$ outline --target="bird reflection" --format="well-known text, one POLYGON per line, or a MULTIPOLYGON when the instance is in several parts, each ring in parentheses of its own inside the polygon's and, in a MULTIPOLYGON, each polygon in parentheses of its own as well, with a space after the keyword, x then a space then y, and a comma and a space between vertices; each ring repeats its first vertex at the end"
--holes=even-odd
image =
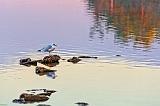
POLYGON ((36 71, 35 73, 40 76, 44 76, 44 75, 52 79, 55 79, 57 76, 55 72, 58 70, 47 70, 49 71, 40 72, 36 71))

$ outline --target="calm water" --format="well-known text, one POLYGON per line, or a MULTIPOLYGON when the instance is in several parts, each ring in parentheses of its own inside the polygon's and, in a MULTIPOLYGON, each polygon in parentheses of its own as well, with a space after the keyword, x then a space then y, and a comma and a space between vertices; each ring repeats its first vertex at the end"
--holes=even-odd
POLYGON ((160 1, 158 0, 150 1, 152 0, 44 0, 46 1, 40 0, 0 0, 0 33, 1 37, 0 42, 0 64, 10 63, 11 61, 10 57, 18 56, 24 52, 33 52, 45 45, 47 45, 53 42, 58 45, 58 50, 70 52, 71 51, 82 53, 86 53, 94 55, 98 55, 114 57, 118 54, 129 60, 135 60, 146 64, 155 65, 160 65, 160 48, 160 20, 160 1))

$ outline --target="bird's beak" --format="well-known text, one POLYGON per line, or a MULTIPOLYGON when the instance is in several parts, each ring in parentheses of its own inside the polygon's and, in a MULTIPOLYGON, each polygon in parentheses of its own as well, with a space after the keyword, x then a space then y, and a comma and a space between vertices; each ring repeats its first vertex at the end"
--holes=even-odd
POLYGON ((58 45, 54 44, 52 45, 56 46, 58 45))

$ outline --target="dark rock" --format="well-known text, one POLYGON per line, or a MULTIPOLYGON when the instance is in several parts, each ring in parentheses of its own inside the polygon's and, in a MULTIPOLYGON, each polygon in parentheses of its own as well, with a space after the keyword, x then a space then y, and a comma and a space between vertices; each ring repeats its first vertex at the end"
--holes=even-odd
POLYGON ((63 58, 62 60, 67 60, 63 58))
POLYGON ((53 93, 58 92, 54 90, 49 90, 45 89, 44 92, 53 93))
POLYGON ((52 93, 50 92, 47 92, 38 94, 39 95, 50 96, 51 96, 52 93))
POLYGON ((11 102, 15 103, 24 104, 26 104, 26 101, 23 99, 15 99, 11 102))
POLYGON ((78 103, 74 103, 77 104, 79 106, 88 106, 90 104, 83 102, 76 102, 78 103))
POLYGON ((30 62, 32 60, 29 58, 25 58, 27 59, 22 59, 20 60, 20 64, 22 64, 22 65, 27 62, 30 62))
POLYGON ((82 60, 77 57, 72 57, 74 58, 71 58, 67 60, 68 62, 77 63, 82 60))
POLYGON ((58 61, 62 58, 60 56, 56 55, 48 55, 50 56, 45 56, 42 61, 41 63, 51 63, 60 62, 58 61))
POLYGON ((59 62, 49 63, 42 62, 44 63, 42 63, 41 61, 40 63, 49 67, 56 67, 54 66, 59 65, 59 62))
POLYGON ((31 59, 29 58, 25 58, 27 59, 20 59, 20 65, 30 66, 32 66, 26 63, 31 62, 31 59))
POLYGON ((20 65, 24 65, 30 67, 28 66, 34 65, 32 66, 37 66, 37 62, 41 62, 43 60, 35 60, 33 61, 29 58, 25 58, 27 59, 21 59, 20 61, 20 65))
POLYGON ((119 57, 122 56, 118 54, 115 56, 119 57))
POLYGON ((25 90, 28 92, 32 92, 41 91, 45 92, 47 90, 45 89, 33 89, 29 90, 25 90))
POLYGON ((43 104, 39 104, 36 106, 50 106, 52 105, 43 104))
POLYGON ((92 58, 97 59, 99 57, 87 56, 80 56, 77 58, 92 58))
POLYGON ((48 100, 49 98, 47 96, 43 95, 39 95, 37 94, 38 95, 24 93, 22 94, 21 94, 19 98, 20 98, 20 101, 22 99, 23 100, 27 102, 27 101, 30 102, 43 102, 48 100))
POLYGON ((41 74, 39 73, 46 74, 48 72, 55 72, 57 70, 53 70, 47 69, 43 67, 39 67, 37 66, 35 71, 37 75, 38 74, 41 74))

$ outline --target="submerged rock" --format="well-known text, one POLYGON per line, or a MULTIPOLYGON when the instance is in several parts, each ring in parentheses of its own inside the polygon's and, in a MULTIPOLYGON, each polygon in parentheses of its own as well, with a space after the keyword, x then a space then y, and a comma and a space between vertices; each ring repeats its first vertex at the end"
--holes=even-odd
POLYGON ((36 106, 50 106, 52 105, 43 104, 39 104, 36 106))
POLYGON ((77 58, 92 58, 97 59, 99 57, 87 56, 80 56, 77 58))
POLYGON ((82 60, 77 57, 72 57, 74 58, 71 58, 67 60, 68 62, 77 63, 82 60))
POLYGON ((119 57, 122 55, 118 54, 115 56, 119 57))
POLYGON ((76 102, 78 103, 74 103, 77 104, 79 106, 88 106, 90 104, 83 102, 76 102))

